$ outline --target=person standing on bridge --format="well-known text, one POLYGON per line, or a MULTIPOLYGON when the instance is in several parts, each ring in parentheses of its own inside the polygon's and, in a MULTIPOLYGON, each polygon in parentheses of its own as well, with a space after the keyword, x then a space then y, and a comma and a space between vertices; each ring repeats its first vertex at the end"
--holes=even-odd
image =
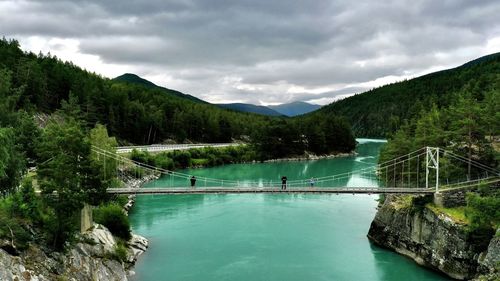
POLYGON ((310 187, 313 188, 315 183, 315 180, 313 176, 309 181, 310 187))
POLYGON ((286 176, 282 176, 281 181, 282 179, 282 183, 281 190, 286 190, 286 186, 287 178, 286 176))
POLYGON ((194 176, 193 175, 190 179, 191 187, 193 187, 194 189, 196 181, 196 177, 194 176))

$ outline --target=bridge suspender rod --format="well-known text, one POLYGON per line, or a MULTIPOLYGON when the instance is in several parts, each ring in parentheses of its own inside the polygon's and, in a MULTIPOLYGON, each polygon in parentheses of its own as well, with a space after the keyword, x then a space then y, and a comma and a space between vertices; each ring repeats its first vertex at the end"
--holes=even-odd
POLYGON ((409 156, 408 157, 408 187, 411 187, 411 160, 409 156))
POLYGON ((417 188, 419 188, 419 175, 420 165, 419 156, 417 159, 417 165, 416 170, 417 168, 417 176, 416 174, 417 181, 416 179, 417 183, 417 188))
POLYGON ((426 180, 425 187, 428 188, 429 186, 428 187, 429 177, 429 147, 426 147, 426 180))
POLYGON ((435 165, 436 173, 436 181, 435 192, 438 193, 439 193, 439 149, 436 149, 436 161, 435 165))

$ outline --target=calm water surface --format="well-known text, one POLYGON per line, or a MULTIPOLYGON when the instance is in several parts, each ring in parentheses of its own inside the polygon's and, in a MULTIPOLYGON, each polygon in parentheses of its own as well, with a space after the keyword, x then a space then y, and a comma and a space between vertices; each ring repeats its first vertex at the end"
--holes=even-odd
MULTIPOLYGON (((130 216, 133 231, 148 238, 150 242, 150 248, 139 260, 135 268, 136 274, 132 280, 242 280, 308 280, 449 280, 442 276, 416 265, 413 261, 391 252, 372 245, 366 237, 371 222, 375 214, 378 196, 358 195, 237 194, 233 195, 140 195, 130 216)), ((190 174, 215 178, 262 181, 277 180, 284 174, 290 179, 318 177, 364 168, 376 162, 382 142, 373 142, 369 140, 359 140, 358 156, 314 161, 259 164, 242 164, 203 169, 182 171, 190 174)), ((374 185, 377 181, 360 176, 354 176, 344 181, 349 186, 364 184, 374 185)), ((171 179, 160 179, 148 186, 161 186, 171 179)))

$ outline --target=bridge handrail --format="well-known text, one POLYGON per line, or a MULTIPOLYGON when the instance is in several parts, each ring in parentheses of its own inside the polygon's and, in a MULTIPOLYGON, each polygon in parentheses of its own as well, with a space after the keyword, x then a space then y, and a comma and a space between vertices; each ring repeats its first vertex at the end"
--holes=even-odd
POLYGON ((438 148, 438 150, 456 159, 461 161, 465 161, 466 163, 470 163, 469 162, 474 166, 481 169, 486 170, 496 175, 500 176, 500 171, 496 170, 493 168, 474 160, 466 158, 462 156, 456 154, 450 151, 442 149, 443 148, 438 148))
MULTIPOLYGON (((444 153, 461 162, 468 163, 486 172, 488 178, 488 173, 500 177, 500 171, 479 162, 457 155, 452 152, 439 148, 434 148, 424 147, 407 154, 378 164, 374 164, 368 167, 342 173, 314 178, 314 185, 328 185, 329 182, 340 181, 351 178, 354 173, 370 179, 375 176, 374 186, 379 179, 378 176, 381 171, 390 169, 390 174, 393 171, 404 176, 408 175, 408 185, 398 179, 403 187, 408 189, 410 185, 410 170, 408 165, 408 171, 405 170, 406 166, 405 163, 412 164, 412 160, 425 156, 426 165, 429 165, 427 158, 430 157, 429 150, 433 153, 444 153)), ((161 168, 124 157, 112 152, 93 146, 92 149, 96 152, 105 156, 148 170, 152 172, 173 177, 184 179, 188 182, 192 175, 161 168)), ((221 179, 201 176, 196 176, 198 184, 199 182, 211 185, 242 186, 257 186, 262 187, 266 186, 275 188, 281 186, 281 180, 257 181, 221 179)), ((135 146, 145 148, 156 148, 167 147, 171 148, 176 146, 189 147, 201 147, 204 145, 223 146, 228 145, 240 145, 233 143, 219 143, 215 144, 187 144, 165 145, 135 146)), ((448 190, 452 188, 462 188, 468 186, 476 185, 486 178, 481 179, 449 184, 441 185, 441 190, 448 190)), ((293 179, 287 181, 287 188, 302 188, 311 186, 308 178, 303 178, 301 179, 293 179)), ((436 178, 439 179, 439 172, 436 172, 436 178)), ((386 186, 390 183, 386 179, 386 186)), ((132 147, 124 147, 129 150, 132 147)), ((415 167, 421 167, 418 163, 415 167)), ((418 185, 412 188, 420 188, 418 185)), ((436 179, 436 188, 438 182, 436 179)))

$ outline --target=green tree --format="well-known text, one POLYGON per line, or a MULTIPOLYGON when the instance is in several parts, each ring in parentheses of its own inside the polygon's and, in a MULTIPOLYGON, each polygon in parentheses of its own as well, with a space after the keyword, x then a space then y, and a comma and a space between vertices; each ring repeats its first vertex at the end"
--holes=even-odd
POLYGON ((44 200, 48 207, 52 210, 53 214, 50 220, 46 222, 48 237, 54 248, 61 249, 76 230, 77 215, 83 206, 84 202, 90 202, 89 194, 94 193, 95 188, 99 188, 98 172, 92 164, 91 157, 91 145, 80 126, 74 119, 69 119, 62 121, 51 121, 43 131, 37 153, 40 160, 37 176, 44 200))
POLYGON ((484 111, 484 120, 486 124, 486 131, 490 137, 490 141, 492 141, 494 136, 500 135, 500 89, 496 89, 486 93, 485 98, 482 104, 484 111))
POLYGON ((416 121, 415 136, 415 143, 418 148, 429 146, 439 147, 443 147, 447 145, 447 133, 445 130, 445 126, 444 121, 439 110, 436 105, 434 105, 429 112, 422 112, 420 118, 416 121))
POLYGON ((9 128, 0 128, 0 194, 4 196, 8 194, 12 193, 16 190, 18 186, 25 169, 25 160, 22 154, 18 152, 15 146, 15 142, 14 133, 13 129, 9 128))
POLYGON ((458 97, 457 102, 452 106, 450 108, 448 112, 451 118, 450 127, 451 131, 450 131, 452 140, 455 144, 455 150, 461 151, 465 151, 468 159, 467 174, 470 178, 472 166, 471 162, 474 154, 480 154, 482 149, 486 144, 484 136, 484 126, 483 113, 479 103, 472 95, 471 93, 467 91, 458 97))
POLYGON ((33 117, 24 111, 19 111, 17 114, 17 118, 15 122, 14 131, 16 146, 17 150, 24 154, 29 161, 30 159, 30 165, 34 165, 36 161, 36 146, 40 137, 41 131, 39 127, 35 123, 33 117))
POLYGON ((117 142, 115 137, 110 137, 105 125, 97 124, 90 132, 90 141, 91 145, 95 148, 92 152, 92 160, 94 165, 98 166, 102 176, 103 181, 112 181, 116 177, 117 163, 117 156, 116 152, 117 142))

